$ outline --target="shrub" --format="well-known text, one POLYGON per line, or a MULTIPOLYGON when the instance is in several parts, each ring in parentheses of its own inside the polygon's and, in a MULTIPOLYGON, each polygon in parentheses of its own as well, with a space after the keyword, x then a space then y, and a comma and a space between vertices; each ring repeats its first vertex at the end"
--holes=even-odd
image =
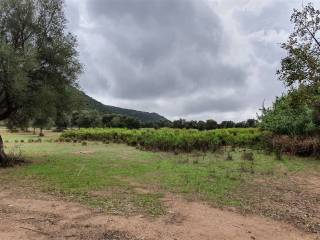
POLYGON ((310 155, 319 155, 320 151, 320 141, 318 137, 302 137, 304 136, 296 137, 292 137, 284 135, 277 135, 272 138, 272 147, 277 151, 275 152, 285 153, 293 155, 309 156, 310 155))
POLYGON ((245 151, 242 155, 242 159, 248 161, 254 161, 254 154, 251 152, 247 152, 245 151))
POLYGON ((226 161, 232 161, 233 159, 231 152, 228 152, 226 159, 226 161))
POLYGON ((153 129, 127 130, 129 129, 111 129, 113 128, 103 129, 98 128, 94 129, 85 129, 65 131, 61 136, 62 139, 75 139, 83 141, 100 141, 106 143, 112 142, 117 143, 125 143, 131 146, 138 146, 144 149, 149 150, 180 152, 203 151, 201 152, 216 151, 219 147, 228 145, 233 146, 256 146, 264 140, 264 133, 257 129, 220 129, 208 131, 204 131, 181 129, 171 129, 165 128, 157 130, 153 129))
POLYGON ((313 110, 306 104, 300 103, 299 105, 294 99, 295 94, 293 92, 291 95, 283 96, 277 99, 271 108, 262 108, 262 116, 260 116, 261 122, 259 126, 263 129, 280 135, 282 134, 285 135, 296 136, 309 135, 317 131, 318 129, 314 121, 313 110))

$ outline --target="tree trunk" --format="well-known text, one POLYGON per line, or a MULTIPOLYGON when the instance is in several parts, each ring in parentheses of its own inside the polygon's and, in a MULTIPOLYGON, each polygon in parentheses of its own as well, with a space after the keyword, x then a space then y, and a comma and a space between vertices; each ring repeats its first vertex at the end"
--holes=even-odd
POLYGON ((42 137, 44 136, 43 131, 43 129, 41 127, 40 130, 39 136, 42 137))
POLYGON ((6 164, 5 163, 7 157, 4 151, 4 145, 3 140, 1 134, 0 137, 0 165, 6 164))

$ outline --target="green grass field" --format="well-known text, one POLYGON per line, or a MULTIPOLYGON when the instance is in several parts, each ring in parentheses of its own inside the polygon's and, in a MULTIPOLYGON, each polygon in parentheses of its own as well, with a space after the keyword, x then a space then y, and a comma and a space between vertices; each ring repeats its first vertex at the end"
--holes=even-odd
POLYGON ((16 168, 0 169, 0 178, 1 182, 10 181, 18 181, 22 184, 31 184, 37 189, 54 194, 58 194, 67 198, 85 203, 91 206, 101 208, 108 212, 119 214, 132 214, 141 213, 156 217, 166 212, 161 200, 167 193, 181 194, 187 198, 204 200, 217 205, 242 205, 241 200, 233 198, 231 193, 240 186, 259 178, 264 177, 277 178, 293 172, 312 170, 320 170, 318 161, 310 158, 306 159, 285 156, 282 161, 276 160, 274 155, 254 150, 245 150, 254 154, 254 161, 249 161, 242 158, 244 150, 239 148, 234 149, 228 148, 223 148, 214 153, 201 153, 196 152, 180 154, 144 151, 122 144, 105 144, 98 142, 88 142, 86 146, 81 143, 61 143, 52 141, 60 136, 55 133, 47 132, 41 143, 29 143, 29 138, 37 141, 38 137, 31 134, 11 134, 3 132, 7 152, 20 152, 31 162, 16 168))

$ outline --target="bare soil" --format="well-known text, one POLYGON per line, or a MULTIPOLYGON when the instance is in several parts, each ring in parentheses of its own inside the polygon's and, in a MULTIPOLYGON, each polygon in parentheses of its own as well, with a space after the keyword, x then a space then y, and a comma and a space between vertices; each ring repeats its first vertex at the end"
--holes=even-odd
POLYGON ((241 209, 242 213, 258 214, 278 220, 284 221, 304 231, 314 233, 320 234, 320 177, 319 173, 306 173, 304 174, 287 175, 280 178, 268 178, 256 180, 250 184, 238 189, 238 191, 234 193, 233 197, 237 197, 245 202, 245 207, 241 209))
POLYGON ((168 208, 168 215, 153 219, 143 216, 130 216, 130 217, 107 215, 101 212, 88 208, 77 203, 60 200, 52 196, 36 193, 31 193, 27 189, 18 191, 9 189, 5 189, 0 192, 0 240, 30 240, 63 239, 80 240, 84 239, 97 240, 221 240, 226 239, 239 240, 245 239, 252 240, 258 239, 271 240, 306 240, 317 239, 316 235, 303 232, 288 224, 258 216, 244 216, 240 214, 224 210, 213 208, 203 203, 195 202, 189 202, 179 197, 172 195, 167 195, 163 200, 168 208))

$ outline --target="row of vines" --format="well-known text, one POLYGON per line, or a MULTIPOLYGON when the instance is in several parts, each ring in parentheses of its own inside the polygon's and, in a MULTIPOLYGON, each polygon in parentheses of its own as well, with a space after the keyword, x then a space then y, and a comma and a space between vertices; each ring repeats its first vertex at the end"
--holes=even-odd
POLYGON ((222 146, 230 145, 235 146, 256 146, 262 143, 265 135, 265 133, 257 129, 220 129, 209 131, 204 131, 180 129, 169 129, 165 128, 156 130, 154 129, 145 129, 135 130, 107 128, 102 129, 98 128, 94 128, 90 129, 70 130, 65 132, 61 135, 61 139, 67 141, 74 140, 95 141, 99 141, 107 143, 111 142, 116 143, 125 143, 131 146, 138 146, 144 149, 150 150, 169 151, 177 151, 190 152, 195 150, 202 151, 213 151, 222 146))

